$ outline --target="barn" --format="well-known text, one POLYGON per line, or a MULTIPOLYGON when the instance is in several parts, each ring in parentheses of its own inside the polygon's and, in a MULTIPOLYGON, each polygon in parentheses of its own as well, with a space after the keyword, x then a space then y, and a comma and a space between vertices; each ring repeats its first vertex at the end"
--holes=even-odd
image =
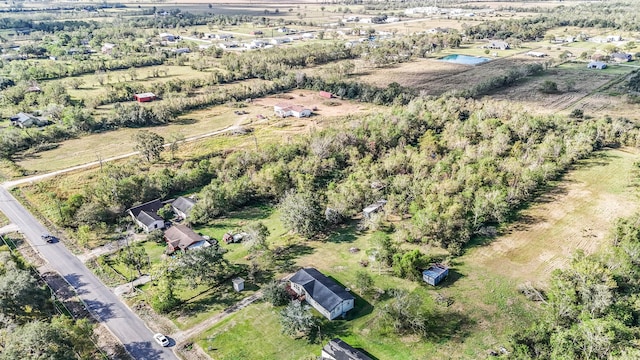
POLYGON ((134 95, 134 100, 138 101, 140 103, 144 102, 148 102, 156 100, 156 96, 154 93, 148 92, 147 93, 143 93, 137 94, 134 95))

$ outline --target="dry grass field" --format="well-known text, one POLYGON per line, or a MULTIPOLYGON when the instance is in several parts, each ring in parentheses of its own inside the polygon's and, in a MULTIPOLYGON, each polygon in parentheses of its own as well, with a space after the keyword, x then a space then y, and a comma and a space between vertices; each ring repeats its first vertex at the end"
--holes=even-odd
MULTIPOLYGON (((182 134, 185 138, 206 134, 235 125, 252 126, 259 132, 265 129, 265 138, 275 140, 283 136, 306 132, 313 128, 320 128, 331 123, 332 119, 349 114, 364 114, 380 107, 369 104, 334 99, 330 100, 318 97, 317 92, 305 90, 296 91, 254 100, 245 107, 238 109, 222 105, 194 111, 179 117, 177 121, 167 125, 146 129, 167 138, 176 133, 182 134), (300 119, 290 117, 283 120, 273 114, 273 104, 287 102, 316 109, 312 117, 300 119), (242 111, 242 115, 237 115, 234 111, 242 111)), ((99 133, 65 141, 54 149, 24 156, 15 162, 30 173, 41 173, 48 172, 129 153, 133 151, 132 136, 141 129, 124 128, 118 130, 99 133)), ((261 133, 260 140, 265 140, 261 133)))
POLYGON ((579 162, 558 184, 532 203, 530 207, 521 212, 520 219, 505 229, 504 234, 489 243, 471 250, 459 260, 468 266, 499 274, 508 276, 519 282, 529 281, 544 284, 554 269, 565 267, 575 250, 582 250, 588 254, 593 253, 607 243, 608 232, 617 218, 630 216, 638 209, 637 194, 637 181, 638 171, 635 163, 640 158, 640 154, 636 149, 624 148, 595 153, 593 157, 579 162))
POLYGON ((386 86, 392 82, 397 82, 402 85, 415 88, 427 95, 438 95, 451 90, 462 90, 487 79, 504 74, 509 68, 521 66, 525 64, 540 61, 532 58, 525 57, 505 56, 476 66, 455 64, 434 59, 421 59, 414 61, 400 64, 396 66, 379 69, 368 69, 361 66, 359 71, 354 74, 357 79, 366 82, 379 86, 386 86))
MULTIPOLYGON (((516 102, 537 112, 544 113, 551 113, 572 108, 579 102, 590 103, 591 99, 590 95, 612 84, 620 81, 635 68, 628 67, 617 67, 613 66, 604 70, 595 70, 587 69, 585 63, 566 63, 548 70, 544 75, 530 78, 518 85, 500 90, 489 96, 493 99, 516 102), (559 92, 555 94, 545 94, 539 90, 544 81, 554 81, 558 86, 559 92)), ((618 105, 622 98, 608 98, 618 105)), ((588 110, 598 110, 600 116, 602 108, 589 108, 588 110)), ((588 108, 588 105, 578 107, 588 108)), ((590 116, 595 114, 591 111, 590 116)))

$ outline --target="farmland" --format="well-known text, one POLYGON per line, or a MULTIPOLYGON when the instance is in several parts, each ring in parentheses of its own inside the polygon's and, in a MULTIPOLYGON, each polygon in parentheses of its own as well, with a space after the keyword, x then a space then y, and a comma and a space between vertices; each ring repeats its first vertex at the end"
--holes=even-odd
MULTIPOLYGON (((53 11, 44 18, 38 3, 23 4, 33 12, 9 12, 6 19, 26 19, 32 32, 6 25, 2 30, 3 58, 0 69, 0 134, 1 178, 26 181, 12 190, 79 254, 107 285, 114 288, 147 273, 152 279, 122 300, 149 316, 150 327, 177 335, 176 351, 188 360, 203 352, 213 359, 314 359, 329 339, 337 337, 379 359, 474 359, 505 352, 526 360, 537 345, 545 347, 540 358, 553 359, 558 353, 580 354, 580 348, 565 349, 547 338, 534 336, 537 325, 552 335, 559 325, 580 328, 591 321, 619 321, 615 306, 629 304, 624 285, 601 296, 598 310, 548 315, 558 301, 575 298, 573 310, 583 306, 577 295, 593 284, 593 293, 615 288, 613 280, 597 283, 611 274, 630 280, 620 254, 632 254, 634 236, 622 234, 619 218, 632 218, 639 208, 637 198, 640 128, 638 117, 640 34, 627 16, 611 17, 612 5, 575 2, 472 2, 412 10, 400 3, 336 4, 238 1, 220 4, 197 1, 189 3, 123 3, 123 7, 53 11), (288 307, 269 300, 271 285, 305 267, 317 268, 355 296, 355 307, 342 319, 330 321, 311 309, 311 325, 290 335, 283 314, 288 307), (186 246, 169 257, 161 230, 146 232, 125 211, 156 198, 166 202, 155 214, 166 227, 182 223, 212 246, 197 250, 186 246), (448 266, 449 276, 435 288, 422 281, 420 272, 434 262, 448 266), (484 64, 464 65, 439 60, 453 54, 488 58, 484 64), (580 261, 594 261, 604 268, 602 277, 581 274, 580 261), (178 197, 189 197, 195 203, 186 216, 169 205, 178 197), (311 112, 310 117, 277 116, 276 105, 311 112), (236 310, 235 304, 253 294, 265 294, 265 299, 236 310), (42 126, 15 119, 19 112, 47 120, 42 126), (230 280, 241 276, 246 282, 245 292, 235 292, 230 280), (363 215, 364 207, 382 203, 381 211, 363 215), (135 102, 134 95, 153 92, 149 102, 135 102), (590 61, 606 62, 603 70, 586 68, 590 61), (112 247, 112 241, 136 238, 137 242, 112 247), (56 177, 27 178, 59 171, 56 177), (222 241, 236 234, 242 243, 222 241), (216 34, 234 35, 226 40, 215 39, 216 34), (89 251, 102 254, 89 260, 89 251)), ((602 359, 631 353, 626 341, 612 339, 602 359)), ((623 1, 624 13, 633 13, 638 5, 623 1)), ((629 335, 638 326, 625 322, 629 335)), ((630 317, 640 314, 628 305, 630 317)))

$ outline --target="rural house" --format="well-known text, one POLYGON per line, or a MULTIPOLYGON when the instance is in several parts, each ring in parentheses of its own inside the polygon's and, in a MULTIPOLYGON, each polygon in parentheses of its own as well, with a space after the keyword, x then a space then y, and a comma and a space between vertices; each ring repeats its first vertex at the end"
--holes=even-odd
POLYGON ((354 307, 354 296, 348 292, 348 290, 342 287, 330 279, 314 268, 303 268, 294 274, 289 280, 291 289, 297 294, 304 297, 304 299, 324 316, 330 320, 343 316, 354 307))
POLYGON ((115 44, 111 43, 105 43, 101 48, 101 52, 104 54, 111 54, 116 46, 115 44))
POLYGON ((357 350, 339 338, 336 338, 331 340, 323 347, 320 360, 372 360, 369 356, 365 355, 362 351, 357 350))
POLYGON ((602 62, 591 61, 587 66, 587 68, 592 69, 604 69, 607 67, 606 63, 602 62))
POLYGON ((196 201, 191 198, 181 196, 174 200, 171 205, 173 210, 180 218, 185 219, 193 206, 195 205, 196 201))
POLYGON ((437 285, 440 282, 448 275, 449 271, 448 267, 444 265, 440 264, 433 264, 427 269, 423 271, 423 280, 429 284, 433 286, 437 285))
POLYGON ((299 105, 295 105, 287 103, 282 103, 274 105, 274 111, 278 116, 283 117, 293 116, 299 118, 305 117, 309 117, 312 112, 311 110, 299 105))
POLYGON ((156 212, 163 207, 164 203, 158 199, 151 201, 131 208, 127 210, 127 211, 133 219, 135 223, 139 225, 146 233, 156 229, 163 229, 165 226, 165 221, 156 212))
POLYGON ((172 226, 164 232, 164 237, 167 244, 166 254, 171 254, 179 250, 183 251, 212 246, 208 241, 196 233, 191 228, 181 224, 172 226))
POLYGON ((610 55, 611 59, 617 62, 628 62, 632 60, 632 55, 630 54, 618 52, 619 53, 613 53, 610 55))
POLYGON ((375 203, 368 206, 363 209, 363 216, 366 218, 370 218, 370 216, 374 213, 376 213, 383 209, 383 208, 387 201, 385 200, 380 200, 375 203))
POLYGON ((493 41, 484 46, 484 47, 488 49, 494 49, 505 50, 510 49, 510 45, 506 42, 502 41, 493 41))
POLYGON ((159 36, 161 40, 166 41, 175 41, 175 37, 173 34, 167 33, 160 33, 159 36))
POLYGON ((11 124, 18 127, 22 128, 26 128, 38 126, 39 127, 47 125, 49 123, 48 120, 37 117, 27 113, 21 112, 11 117, 10 118, 11 124))
POLYGON ((156 100, 156 96, 154 93, 148 92, 146 93, 134 94, 134 100, 135 100, 140 103, 145 102, 150 102, 156 100))

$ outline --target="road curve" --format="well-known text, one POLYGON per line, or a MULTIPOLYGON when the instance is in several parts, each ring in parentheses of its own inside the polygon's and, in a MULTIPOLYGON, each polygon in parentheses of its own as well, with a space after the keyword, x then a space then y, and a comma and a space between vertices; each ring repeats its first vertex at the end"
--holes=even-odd
POLYGON ((60 242, 49 244, 41 239, 41 235, 49 231, 19 203, 4 187, 0 187, 0 209, 12 223, 16 225, 24 235, 26 239, 41 257, 48 262, 50 267, 58 271, 75 289, 86 306, 122 343, 130 354, 137 360, 177 360, 176 355, 168 348, 164 348, 154 342, 152 338, 153 334, 137 316, 109 289, 75 256, 60 242))

